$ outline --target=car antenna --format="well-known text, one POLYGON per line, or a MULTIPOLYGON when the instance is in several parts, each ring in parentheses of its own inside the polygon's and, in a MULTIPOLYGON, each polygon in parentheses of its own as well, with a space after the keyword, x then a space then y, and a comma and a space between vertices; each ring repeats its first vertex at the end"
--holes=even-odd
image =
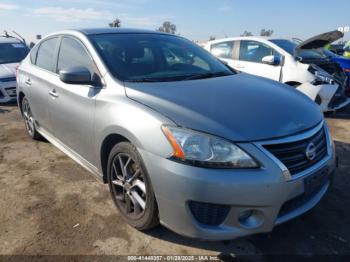
POLYGON ((4 37, 8 38, 12 37, 6 32, 8 31, 4 30, 4 37))
POLYGON ((22 41, 25 45, 26 43, 25 39, 20 35, 20 34, 13 30, 12 32, 16 35, 17 35, 18 38, 16 39, 21 40, 21 43, 22 41))

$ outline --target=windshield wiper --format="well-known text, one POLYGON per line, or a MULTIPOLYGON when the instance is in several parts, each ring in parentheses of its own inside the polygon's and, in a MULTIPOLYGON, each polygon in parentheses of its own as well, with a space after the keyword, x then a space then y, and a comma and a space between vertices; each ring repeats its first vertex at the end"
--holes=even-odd
POLYGON ((140 83, 143 82, 160 82, 160 80, 159 79, 147 78, 144 78, 140 79, 129 79, 124 81, 129 82, 140 83))
POLYGON ((191 75, 183 79, 184 80, 191 80, 200 79, 211 78, 215 77, 226 76, 231 75, 230 73, 226 72, 208 72, 210 73, 205 73, 201 74, 191 75))

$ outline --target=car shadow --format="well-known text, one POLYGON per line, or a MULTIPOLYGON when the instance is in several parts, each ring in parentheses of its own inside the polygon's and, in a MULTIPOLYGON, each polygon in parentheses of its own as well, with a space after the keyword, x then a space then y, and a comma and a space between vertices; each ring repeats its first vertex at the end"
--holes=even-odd
POLYGON ((265 259, 272 256, 300 256, 294 258, 309 257, 315 255, 319 256, 332 255, 350 255, 350 227, 348 227, 350 214, 350 209, 344 207, 350 206, 350 173, 350 143, 335 141, 337 154, 340 158, 333 185, 321 201, 315 208, 303 215, 282 225, 276 226, 272 232, 260 234, 228 241, 213 242, 196 240, 181 236, 163 227, 159 227, 149 231, 146 234, 164 241, 206 250, 219 252, 219 258, 224 261, 254 261, 258 259, 265 259))
POLYGON ((9 103, 0 103, 0 113, 8 113, 12 110, 8 110, 11 109, 14 107, 17 107, 17 103, 16 102, 13 102, 9 103))
POLYGON ((350 118, 350 104, 343 108, 338 110, 334 112, 329 112, 324 114, 325 117, 327 118, 336 119, 340 119, 349 120, 350 118))
POLYGON ((4 109, 0 107, 0 113, 9 113, 10 111, 11 110, 5 109, 4 109))

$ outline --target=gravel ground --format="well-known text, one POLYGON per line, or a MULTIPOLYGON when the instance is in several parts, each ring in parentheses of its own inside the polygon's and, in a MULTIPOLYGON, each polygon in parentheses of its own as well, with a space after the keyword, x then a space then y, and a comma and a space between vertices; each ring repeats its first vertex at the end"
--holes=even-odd
POLYGON ((112 203, 107 186, 97 181, 82 168, 49 143, 32 141, 26 134, 18 109, 14 106, 0 106, 0 255, 168 255, 213 255, 228 259, 224 254, 229 254, 241 257, 254 258, 246 255, 325 255, 350 255, 350 136, 350 107, 334 115, 328 115, 327 119, 336 145, 339 163, 334 185, 321 202, 313 211, 299 218, 275 228, 273 232, 224 242, 202 242, 182 237, 162 227, 158 228, 146 233, 138 232, 125 223, 112 203))

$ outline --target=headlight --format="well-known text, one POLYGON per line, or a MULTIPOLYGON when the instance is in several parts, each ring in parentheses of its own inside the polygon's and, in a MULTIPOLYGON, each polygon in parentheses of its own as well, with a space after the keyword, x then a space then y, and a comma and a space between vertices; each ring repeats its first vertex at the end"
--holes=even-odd
POLYGON ((187 129, 170 126, 162 126, 162 130, 169 141, 174 150, 172 158, 183 161, 186 163, 197 166, 217 168, 255 168, 259 167, 256 161, 249 155, 236 145, 230 142, 220 138, 187 129))
POLYGON ((332 76, 328 73, 318 66, 314 65, 310 65, 308 69, 308 71, 312 73, 315 77, 316 78, 315 81, 318 82, 328 84, 334 84, 334 80, 332 76))
POLYGON ((334 84, 334 81, 332 77, 328 74, 321 71, 315 71, 315 74, 316 80, 321 81, 323 83, 330 84, 334 84))

